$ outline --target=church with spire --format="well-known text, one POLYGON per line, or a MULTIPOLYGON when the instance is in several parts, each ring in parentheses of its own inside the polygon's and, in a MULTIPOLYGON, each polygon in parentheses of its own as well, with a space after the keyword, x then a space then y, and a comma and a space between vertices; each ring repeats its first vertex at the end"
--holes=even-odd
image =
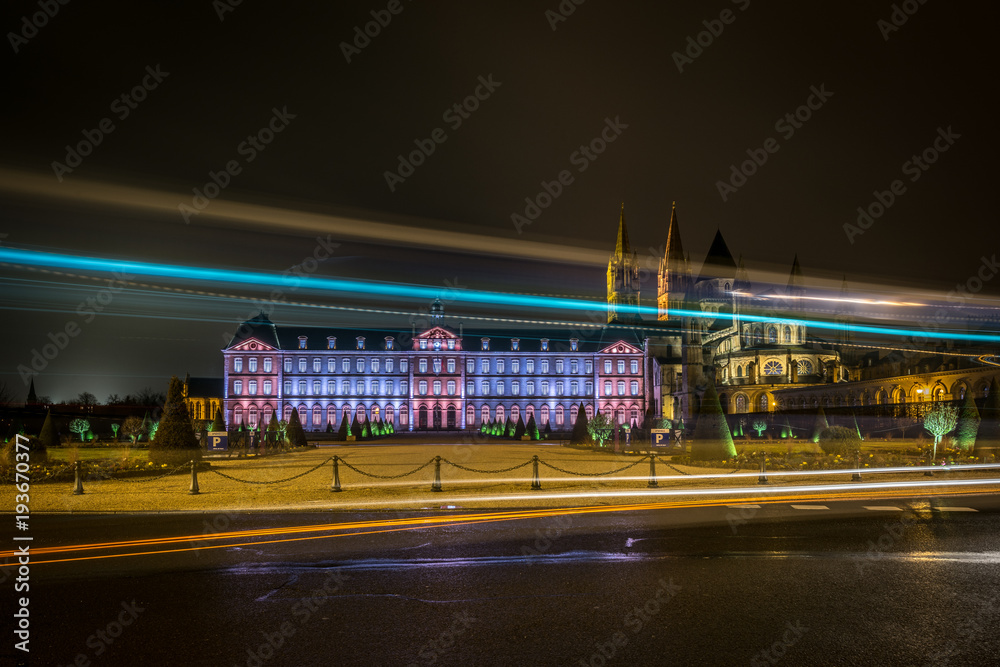
POLYGON ((689 256, 684 250, 675 202, 667 225, 665 250, 658 267, 655 316, 641 317, 638 260, 630 247, 623 208, 620 215, 615 249, 608 262, 608 323, 642 326, 646 336, 654 413, 666 419, 690 421, 702 394, 710 382, 716 385, 725 413, 773 412, 776 389, 837 381, 841 369, 839 351, 808 338, 806 328, 796 317, 799 298, 805 293, 802 272, 797 256, 793 259, 787 287, 754 293, 742 258, 736 261, 719 229, 696 273, 689 256))

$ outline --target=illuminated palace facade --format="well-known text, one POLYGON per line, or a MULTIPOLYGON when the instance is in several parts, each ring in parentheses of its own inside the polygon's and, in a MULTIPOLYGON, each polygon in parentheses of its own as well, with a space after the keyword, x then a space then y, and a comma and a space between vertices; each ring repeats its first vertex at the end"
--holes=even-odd
POLYGON ((262 314, 245 322, 224 351, 225 412, 227 424, 268 425, 273 415, 286 420, 295 406, 306 430, 324 430, 330 423, 336 429, 344 417, 393 422, 398 430, 475 429, 485 421, 534 418, 539 428, 570 429, 582 403, 589 418, 595 408, 623 424, 641 424, 647 407, 648 367, 643 342, 628 330, 598 328, 588 333, 565 330, 485 332, 446 326, 440 302, 432 308, 433 327, 419 333, 375 330, 278 327, 262 314))

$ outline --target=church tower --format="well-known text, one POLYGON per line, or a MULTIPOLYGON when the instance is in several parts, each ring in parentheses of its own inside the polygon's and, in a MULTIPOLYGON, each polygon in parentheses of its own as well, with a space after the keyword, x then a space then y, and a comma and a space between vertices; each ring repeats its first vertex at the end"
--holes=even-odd
POLYGON ((639 265, 635 254, 630 247, 624 215, 624 204, 622 204, 615 249, 609 260, 607 274, 607 303, 608 323, 631 324, 640 322, 639 312, 640 294, 639 265))
POLYGON ((664 256, 660 261, 658 272, 658 294, 657 298, 658 314, 658 320, 663 321, 669 320, 673 313, 681 308, 688 290, 690 281, 690 274, 688 263, 685 258, 679 228, 676 211, 676 202, 673 202, 664 256))

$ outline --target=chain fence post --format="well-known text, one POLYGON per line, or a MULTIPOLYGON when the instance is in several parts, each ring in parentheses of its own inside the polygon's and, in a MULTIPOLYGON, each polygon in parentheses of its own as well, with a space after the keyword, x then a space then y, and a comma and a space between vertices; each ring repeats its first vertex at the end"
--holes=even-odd
POLYGON ((650 468, 648 486, 650 488, 654 488, 658 487, 657 478, 656 468, 655 466, 656 456, 655 452, 650 454, 650 468))
POLYGON ((539 471, 538 467, 539 461, 539 457, 535 454, 532 461, 533 465, 533 478, 531 486, 531 490, 541 490, 541 486, 539 476, 539 471))
POLYGON ((196 461, 192 459, 191 464, 191 482, 189 491, 189 495, 196 495, 200 494, 196 466, 196 461))
POLYGON ((766 473, 766 466, 765 459, 761 457, 760 468, 760 472, 758 480, 758 485, 765 485, 769 484, 769 482, 766 473))
POLYGON ((332 482, 330 490, 332 492, 341 492, 342 490, 340 481, 339 476, 339 458, 336 454, 333 458, 333 475, 332 482))
POLYGON ((442 490, 440 472, 440 467, 441 457, 437 455, 434 460, 435 461, 434 476, 434 480, 431 487, 431 492, 441 492, 442 490))
POLYGON ((73 491, 73 495, 83 495, 84 491, 82 483, 81 470, 81 463, 78 459, 75 463, 75 486, 73 491))

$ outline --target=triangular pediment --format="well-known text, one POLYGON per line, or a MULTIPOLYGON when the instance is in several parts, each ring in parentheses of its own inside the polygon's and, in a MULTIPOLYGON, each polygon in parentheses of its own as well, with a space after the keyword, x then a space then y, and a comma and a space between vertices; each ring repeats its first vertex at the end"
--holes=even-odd
POLYGON ((606 347, 599 352, 602 354, 630 354, 641 353, 640 349, 622 340, 621 340, 606 347))
POLYGON ((417 335, 416 338, 421 339, 457 339, 458 337, 456 334, 442 327, 434 327, 417 335))
POLYGON ((251 337, 228 349, 231 351, 274 351, 276 348, 267 344, 256 338, 251 337))

